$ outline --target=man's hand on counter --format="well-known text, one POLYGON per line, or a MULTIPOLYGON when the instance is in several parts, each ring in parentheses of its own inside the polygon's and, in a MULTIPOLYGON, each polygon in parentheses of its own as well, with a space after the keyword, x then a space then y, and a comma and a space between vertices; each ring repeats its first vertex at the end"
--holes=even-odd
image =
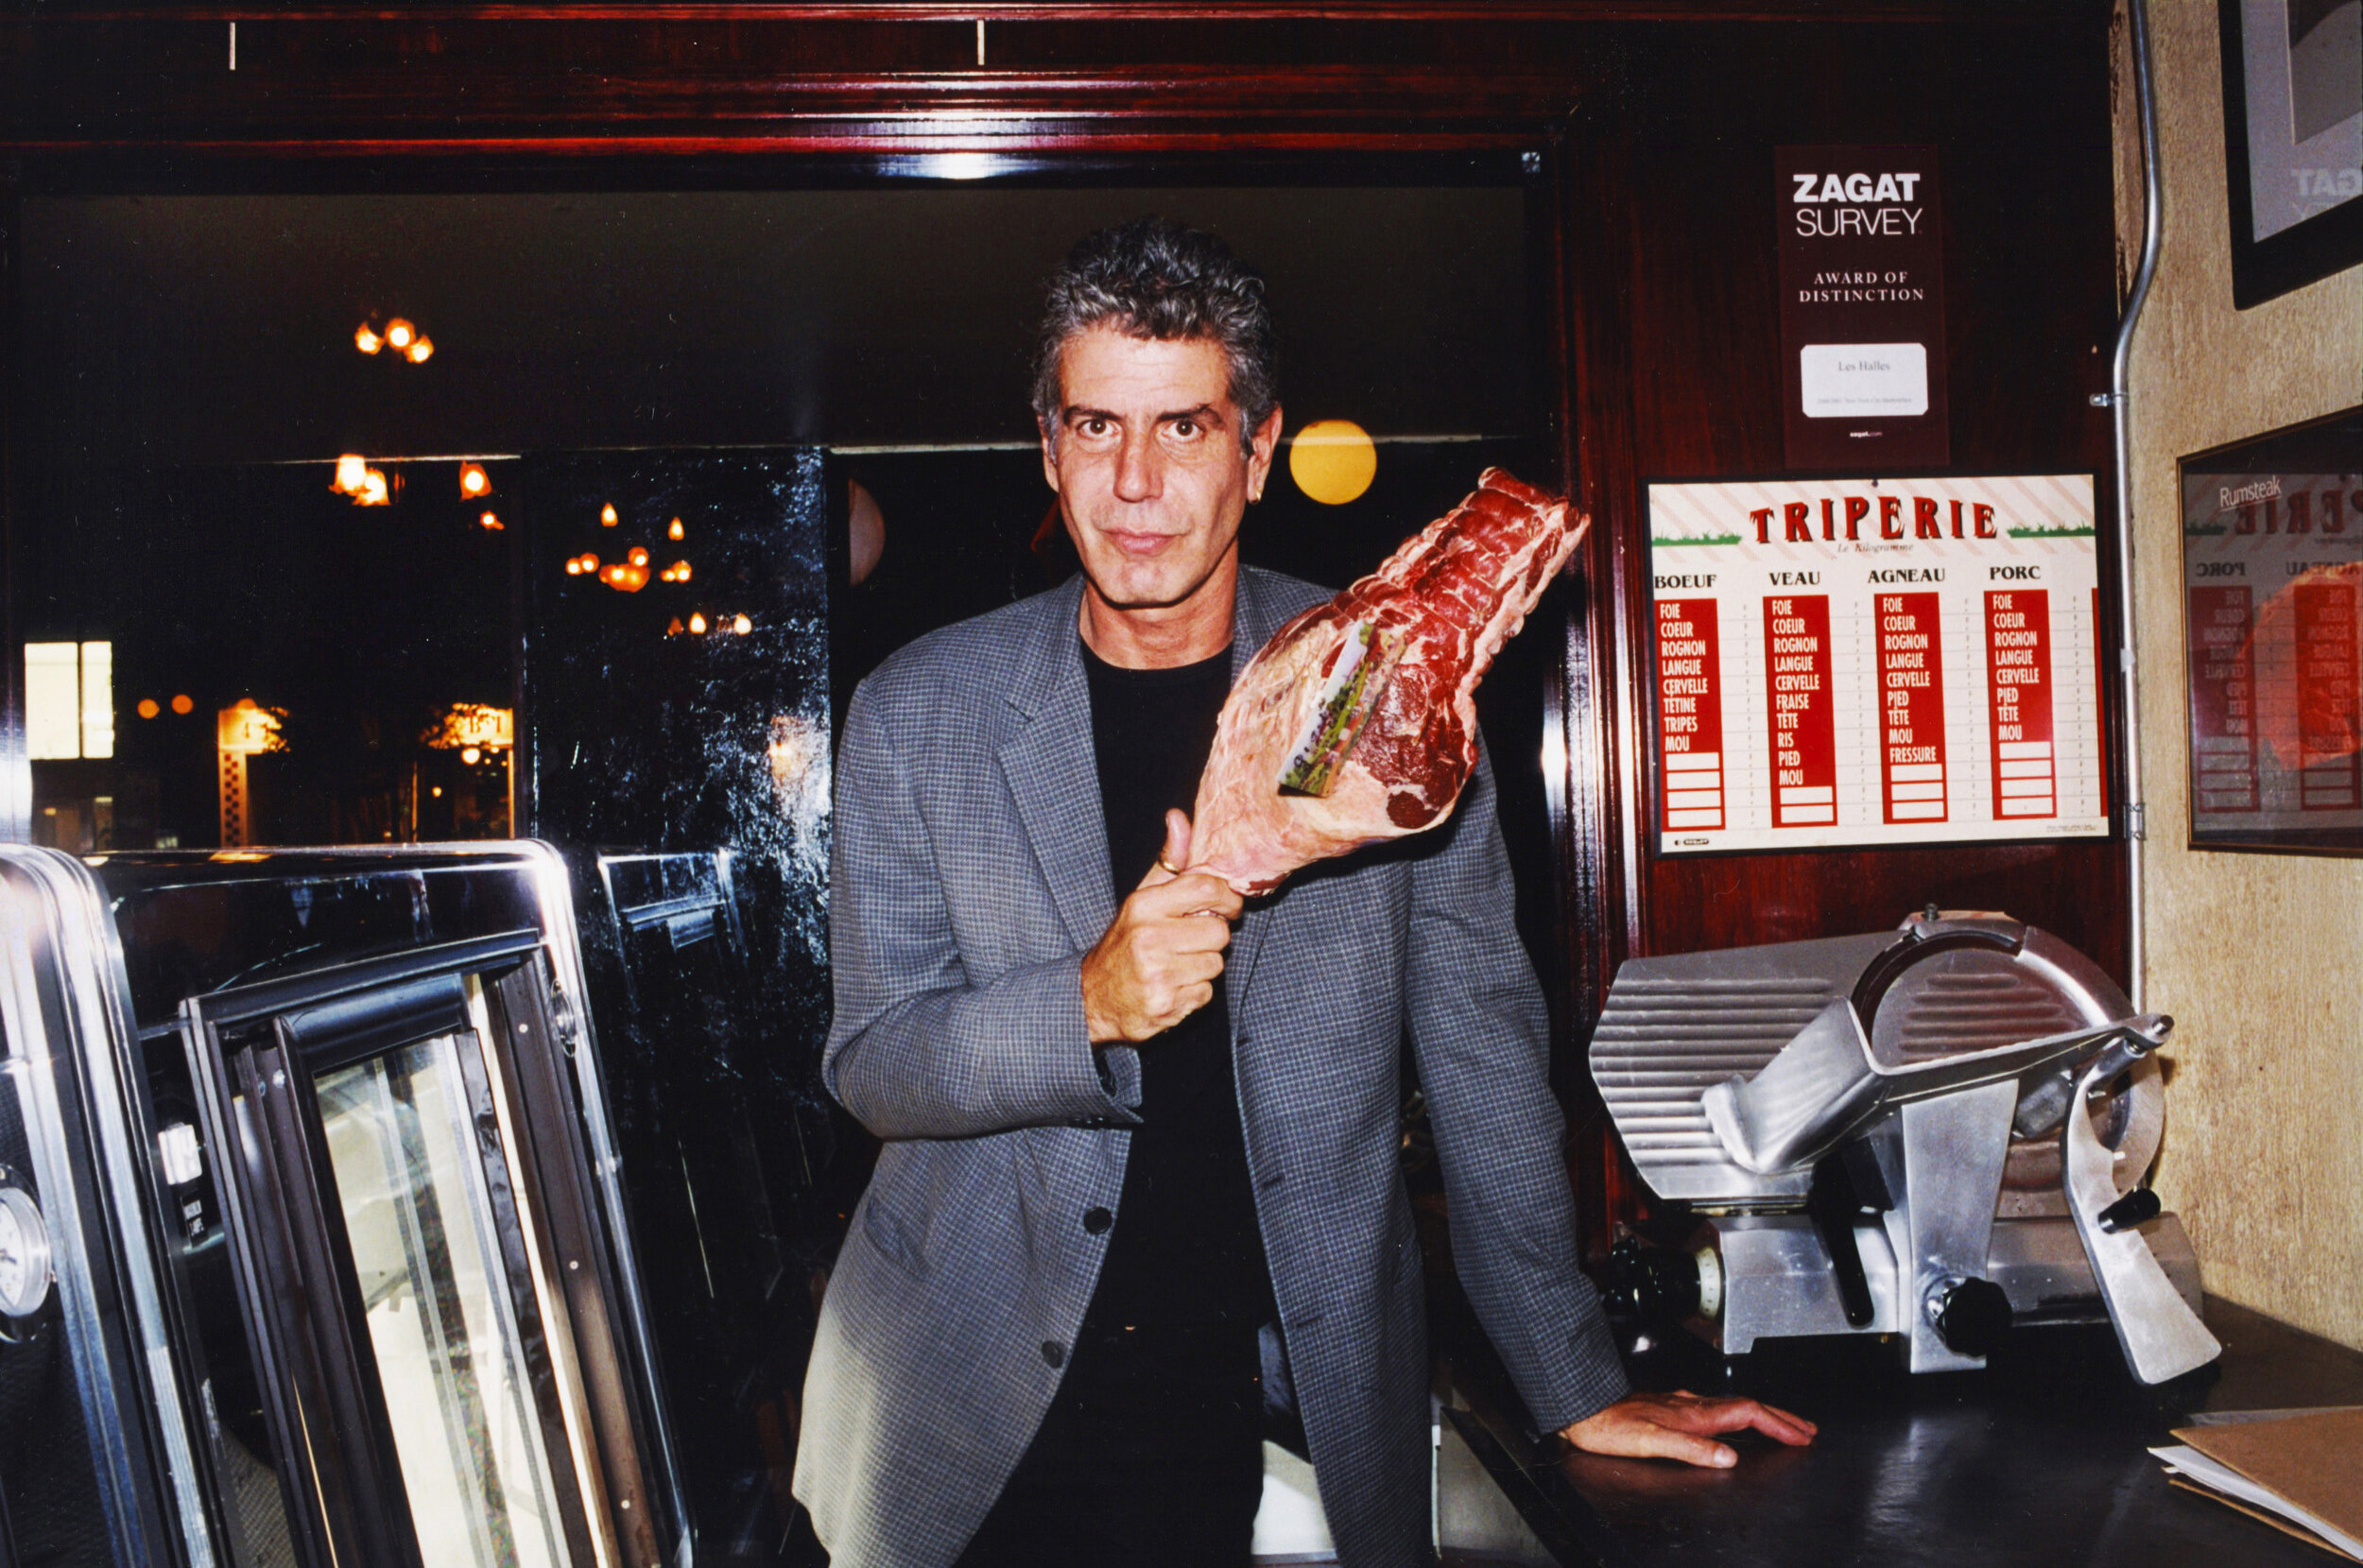
POLYGON ((1668 1394, 1635 1393, 1563 1429, 1560 1436, 1578 1449, 1597 1455, 1668 1458, 1701 1467, 1727 1468, 1735 1464, 1737 1456, 1730 1446, 1714 1440, 1716 1435, 1751 1429, 1790 1446, 1807 1446, 1818 1431, 1815 1422, 1749 1398, 1699 1397, 1685 1390, 1668 1394))

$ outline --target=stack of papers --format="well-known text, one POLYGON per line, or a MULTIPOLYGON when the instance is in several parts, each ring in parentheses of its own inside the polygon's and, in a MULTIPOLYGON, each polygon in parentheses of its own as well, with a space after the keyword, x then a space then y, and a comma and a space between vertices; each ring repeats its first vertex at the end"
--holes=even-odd
POLYGON ((2182 1443, 2150 1450, 2165 1462, 2172 1484, 2215 1499, 2329 1551, 2363 1563, 2363 1406, 2314 1411, 2226 1413, 2172 1433, 2182 1443))

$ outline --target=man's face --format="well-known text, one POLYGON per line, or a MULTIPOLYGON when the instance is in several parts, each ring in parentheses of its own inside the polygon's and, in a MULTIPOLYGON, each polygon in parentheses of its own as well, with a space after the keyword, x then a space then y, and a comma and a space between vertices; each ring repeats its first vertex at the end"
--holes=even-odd
POLYGON ((1061 353, 1058 439, 1044 439, 1044 467, 1092 588, 1109 606, 1125 611, 1181 605, 1216 580, 1226 589, 1235 570, 1235 541, 1246 505, 1261 494, 1282 422, 1276 408, 1254 436, 1251 452, 1241 447, 1241 412, 1230 397, 1227 357, 1215 340, 1143 340, 1102 325, 1070 336, 1061 353))

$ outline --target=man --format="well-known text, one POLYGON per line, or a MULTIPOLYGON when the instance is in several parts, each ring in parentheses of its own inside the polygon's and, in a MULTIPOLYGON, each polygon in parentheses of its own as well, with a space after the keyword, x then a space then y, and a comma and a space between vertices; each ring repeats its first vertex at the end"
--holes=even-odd
POLYGON ((1261 1379, 1289 1377, 1342 1561, 1384 1568, 1429 1559, 1420 1253, 1397 1164, 1398 1044, 1409 1033, 1445 1176, 1457 1271, 1538 1423, 1590 1450, 1731 1464, 1712 1434, 1751 1426, 1799 1443, 1811 1428, 1751 1402, 1630 1396, 1594 1292, 1578 1271, 1539 990, 1510 925, 1510 876, 1482 767, 1451 819, 1431 832, 1304 873, 1253 908, 1190 863, 1188 806, 1230 680, 1276 628, 1324 592, 1238 565, 1237 528, 1268 480, 1282 424, 1262 283, 1212 236, 1147 218, 1085 238, 1052 283, 1036 392, 1044 467, 1083 568, 1065 587, 919 640, 864 681, 850 705, 838 766, 831 920, 837 1008, 823 1068, 832 1092, 886 1144, 826 1296, 806 1389, 796 1485, 838 1568, 1245 1562, 1260 1485, 1261 1379))

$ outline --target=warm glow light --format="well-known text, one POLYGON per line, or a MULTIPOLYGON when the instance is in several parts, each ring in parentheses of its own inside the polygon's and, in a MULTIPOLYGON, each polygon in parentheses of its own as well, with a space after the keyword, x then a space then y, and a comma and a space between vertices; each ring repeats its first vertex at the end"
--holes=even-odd
POLYGON ((431 797, 440 799, 443 792, 442 787, 439 785, 435 786, 431 786, 430 793, 431 797))
POLYGON ((462 495, 468 497, 479 497, 489 492, 491 489, 489 477, 481 464, 474 462, 466 462, 461 465, 459 471, 459 483, 462 495))
POLYGON ((505 526, 493 510, 486 510, 481 515, 479 521, 482 527, 491 531, 502 531, 505 526))
POLYGON ((603 505, 601 512, 601 523, 603 526, 615 526, 618 523, 618 516, 615 507, 612 503, 603 505))
POLYGON ((175 715, 185 715, 193 712, 194 706, 193 698, 183 694, 171 698, 169 705, 175 715))
POLYGON ((1333 506, 1348 504, 1367 491, 1376 473, 1376 451, 1371 437, 1359 425, 1345 420, 1323 420, 1300 429, 1290 445, 1288 464, 1291 476, 1304 494, 1317 502, 1333 506))
POLYGON ((354 343, 357 350, 366 354, 376 354, 383 346, 383 338, 366 322, 355 329, 354 343))
POLYGON ((579 558, 583 571, 587 573, 595 573, 598 569, 600 564, 598 557, 594 553, 587 552, 579 558))
POLYGON ((708 623, 701 612, 693 612, 688 623, 688 630, 693 633, 701 634, 706 631, 708 623))
POLYGON ((514 718, 512 710, 474 703, 456 703, 445 713, 438 723, 420 735, 423 744, 440 749, 461 749, 463 752, 503 749, 514 745, 514 718))
POLYGON ((692 570, 690 564, 683 559, 675 562, 668 570, 668 581, 686 582, 692 579, 692 570))
POLYGON ((743 635, 751 631, 751 620, 747 614, 741 613, 734 616, 731 629, 733 633, 743 635))
POLYGON ((630 564, 637 566, 646 566, 649 560, 648 552, 643 547, 633 547, 630 550, 629 557, 630 564))
POLYGON ((406 351, 406 356, 413 364, 424 364, 435 351, 432 339, 422 334, 414 340, 406 351))
POLYGON ((581 563, 578 558, 570 558, 565 563, 565 570, 568 575, 580 575, 582 570, 581 563))
POLYGON ((668 536, 671 540, 679 541, 684 538, 684 531, 682 524, 679 517, 675 517, 670 522, 668 529, 668 536))
POLYGON ((152 719, 158 716, 162 711, 160 704, 154 698, 143 698, 137 703, 136 710, 139 716, 144 719, 152 719))
POLYGON ((368 468, 365 457, 358 454, 343 454, 336 459, 336 475, 331 488, 334 492, 351 495, 359 493, 365 486, 368 468))
POLYGON ((418 336, 412 322, 397 317, 388 322, 384 336, 386 344, 398 352, 405 352, 418 336))
POLYGON ((259 707, 251 698, 244 698, 233 706, 220 710, 217 715, 217 749, 226 752, 250 754, 283 750, 279 735, 280 720, 278 714, 259 707))
POLYGON ((667 636, 680 635, 683 630, 683 624, 680 617, 676 616, 671 619, 666 631, 667 636))
POLYGON ((383 471, 372 467, 366 470, 361 490, 354 497, 356 504, 367 506, 386 505, 389 503, 388 480, 383 471))
POLYGON ((460 759, 465 765, 474 766, 481 760, 482 753, 480 748, 471 746, 462 749, 460 752, 460 759))

